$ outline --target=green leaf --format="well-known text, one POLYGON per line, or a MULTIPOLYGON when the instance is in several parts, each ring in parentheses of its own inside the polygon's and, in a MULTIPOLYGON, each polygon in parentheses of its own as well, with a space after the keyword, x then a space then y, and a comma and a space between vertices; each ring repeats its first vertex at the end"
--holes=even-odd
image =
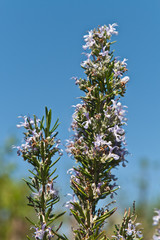
POLYGON ((47 203, 47 208, 48 208, 54 205, 58 202, 59 202, 59 197, 58 196, 53 200, 52 201, 52 202, 47 203))
POLYGON ((102 196, 106 194, 108 195, 113 192, 117 191, 119 188, 120 187, 117 188, 112 190, 106 191, 108 192, 104 192, 103 191, 102 196))
MULTIPOLYGON (((82 169, 83 174, 90 178, 92 178, 92 175, 86 171, 83 167, 80 166, 81 171, 82 169)), ((86 167, 86 169, 87 169, 87 168, 86 167)))
POLYGON ((80 206, 78 202, 72 202, 70 203, 74 206, 75 210, 79 211, 80 214, 83 219, 85 219, 85 215, 83 211, 81 206, 80 206))
POLYGON ((52 133, 56 130, 60 123, 58 123, 59 119, 57 119, 53 127, 50 131, 50 133, 52 133))
POLYGON ((93 239, 96 240, 102 240, 107 238, 101 238, 104 236, 105 232, 103 230, 98 236, 93 239))
POLYGON ((87 194, 85 193, 83 188, 76 182, 73 180, 72 181, 73 186, 80 192, 78 193, 80 193, 87 198, 88 198, 87 194), (83 190, 82 191, 82 189, 83 189, 83 190))
POLYGON ((60 238, 58 239, 67 240, 69 239, 67 238, 66 235, 63 234, 63 236, 59 234, 55 231, 52 229, 52 232, 58 237, 60 238))
MULTIPOLYGON (((48 177, 49 178, 56 172, 57 168, 56 167, 48 177)), ((58 175, 57 176, 58 178, 58 175)))
POLYGON ((42 159, 44 160, 44 142, 41 141, 41 149, 40 147, 42 159))
POLYGON ((31 220, 27 217, 25 217, 27 220, 28 221, 34 226, 36 227, 36 224, 31 220))
POLYGON ((95 223, 100 223, 101 224, 109 217, 118 209, 116 208, 111 209, 113 210, 108 211, 101 216, 97 218, 94 222, 95 223))
POLYGON ((32 185, 34 184, 32 184, 26 180, 25 179, 21 179, 25 181, 25 182, 32 192, 34 192, 36 191, 32 188, 36 188, 32 185))
POLYGON ((86 230, 87 228, 87 227, 81 220, 80 216, 78 216, 78 213, 72 209, 70 209, 71 212, 79 224, 81 224, 86 230))
POLYGON ((53 181, 59 176, 57 175, 53 178, 52 179, 53 181))
POLYGON ((46 106, 45 108, 46 120, 48 117, 48 108, 46 106))
POLYGON ((28 170, 29 172, 33 174, 36 178, 40 179, 42 178, 33 172, 34 171, 28 170))
POLYGON ((40 128, 41 130, 44 129, 44 116, 43 116, 41 121, 40 124, 40 128))
POLYGON ((31 240, 27 234, 27 237, 26 235, 27 239, 31 240))
POLYGON ((56 160, 51 164, 50 169, 52 167, 59 161, 60 157, 58 157, 57 160, 56 160))
POLYGON ((49 221, 47 225, 45 226, 48 226, 54 221, 66 213, 66 212, 67 211, 63 212, 57 215, 51 219, 47 220, 49 221))
POLYGON ((87 224, 89 227, 90 225, 90 210, 88 208, 86 211, 87 224))
POLYGON ((49 216, 52 210, 52 208, 49 208, 47 211, 45 218, 46 221, 48 221, 49 216))
POLYGON ((47 123, 48 127, 47 125, 48 131, 49 133, 51 122, 51 118, 52 112, 50 108, 48 115, 48 125, 47 123))

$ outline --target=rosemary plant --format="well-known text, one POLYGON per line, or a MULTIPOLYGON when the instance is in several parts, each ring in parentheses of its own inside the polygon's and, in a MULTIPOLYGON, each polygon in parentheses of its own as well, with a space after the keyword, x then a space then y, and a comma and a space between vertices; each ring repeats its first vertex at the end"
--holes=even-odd
MULTIPOLYGON (((28 221, 32 224, 34 231, 34 239, 42 240, 59 239, 66 239, 65 236, 62 236, 57 233, 62 224, 57 227, 53 226, 51 228, 51 224, 55 222, 55 220, 62 216, 66 212, 62 212, 58 214, 54 213, 53 210, 54 205, 59 201, 59 197, 58 192, 54 187, 54 180, 58 177, 57 175, 53 177, 52 176, 56 171, 56 167, 53 171, 52 168, 57 162, 62 154, 62 150, 59 148, 60 140, 56 138, 58 133, 56 130, 59 124, 58 119, 51 129, 51 110, 48 111, 46 107, 45 112, 45 119, 43 115, 42 120, 41 120, 34 116, 34 120, 27 116, 21 117, 25 120, 16 126, 19 127, 25 127, 24 138, 25 143, 17 147, 17 154, 22 156, 24 160, 28 162, 33 167, 33 171, 29 170, 32 175, 28 178, 31 180, 24 180, 30 189, 31 191, 31 195, 27 197, 29 201, 28 205, 34 208, 37 218, 37 222, 34 222, 27 217, 26 217, 28 221), (61 155, 54 161, 52 159, 57 152, 61 155)), ((30 238, 28 235, 27 237, 29 240, 30 238)))
POLYGON ((101 200, 109 197, 113 198, 118 188, 116 183, 117 177, 111 172, 121 164, 125 166, 127 161, 126 156, 128 152, 126 148, 125 135, 125 131, 123 127, 126 124, 125 111, 126 106, 122 106, 119 98, 124 96, 126 89, 126 85, 130 78, 124 74, 127 72, 127 59, 121 61, 116 57, 114 57, 114 51, 110 48, 114 42, 111 42, 112 35, 117 35, 116 24, 100 27, 90 31, 84 36, 85 44, 82 49, 86 50, 85 54, 87 58, 81 65, 85 72, 87 78, 81 79, 75 78, 75 82, 84 94, 80 97, 82 102, 75 106, 75 111, 73 115, 73 121, 71 126, 74 133, 73 138, 67 142, 67 151, 75 160, 77 164, 74 168, 70 170, 71 176, 71 187, 74 193, 74 201, 70 200, 70 210, 76 220, 78 227, 73 230, 75 240, 101 240, 108 239, 104 230, 103 232, 103 226, 106 221, 116 210, 117 208, 109 209, 110 204, 98 209, 97 203, 101 200))

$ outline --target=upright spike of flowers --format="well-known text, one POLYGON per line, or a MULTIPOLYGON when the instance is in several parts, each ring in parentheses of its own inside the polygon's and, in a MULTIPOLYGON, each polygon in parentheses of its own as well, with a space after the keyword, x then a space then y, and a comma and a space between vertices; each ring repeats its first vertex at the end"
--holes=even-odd
POLYGON ((84 36, 85 44, 82 49, 87 50, 85 54, 88 58, 80 64, 85 71, 86 79, 81 79, 75 78, 76 83, 85 95, 81 97, 81 103, 77 104, 73 116, 72 128, 74 132, 73 140, 68 140, 67 147, 67 152, 72 155, 78 164, 72 169, 71 186, 74 192, 74 201, 70 201, 71 211, 79 226, 74 232, 75 240, 107 239, 105 234, 102 228, 107 218, 111 216, 116 210, 116 208, 109 210, 108 206, 98 209, 97 205, 100 200, 110 196, 112 199, 118 188, 116 182, 117 179, 111 170, 121 164, 125 166, 126 161, 125 157, 128 152, 125 146, 125 133, 123 126, 126 122, 125 114, 126 110, 119 100, 121 95, 123 97, 126 89, 126 84, 129 80, 129 77, 124 75, 127 70, 127 66, 126 59, 121 61, 114 57, 111 48, 112 42, 110 41, 113 34, 117 35, 116 24, 100 27, 90 31, 84 36))
MULTIPOLYGON (((29 222, 33 225, 34 233, 33 237, 38 240, 67 239, 65 236, 60 236, 57 232, 60 227, 50 226, 57 219, 66 212, 62 212, 58 214, 54 213, 53 210, 54 205, 59 201, 59 197, 58 192, 54 187, 54 180, 59 176, 52 177, 56 170, 52 168, 61 157, 54 161, 51 160, 57 152, 62 155, 61 149, 59 148, 60 140, 55 140, 58 133, 56 130, 59 124, 58 119, 51 130, 51 110, 48 111, 46 107, 46 111, 45 122, 43 116, 42 120, 38 119, 35 115, 33 120, 26 116, 21 118, 25 120, 16 126, 19 127, 24 127, 26 131, 24 133, 24 139, 25 143, 20 146, 16 147, 18 151, 17 152, 18 155, 22 155, 23 159, 28 161, 33 167, 34 171, 28 170, 33 176, 29 177, 30 181, 24 180, 32 192, 30 196, 27 197, 29 201, 28 205, 34 208, 38 219, 36 223, 27 218, 29 222)), ((27 236, 28 240, 30 238, 27 236)))
POLYGON ((143 239, 142 229, 139 228, 140 223, 136 223, 135 205, 135 201, 133 204, 133 212, 131 213, 130 207, 128 211, 125 208, 125 211, 123 219, 121 226, 119 225, 115 225, 116 231, 115 229, 114 234, 116 235, 112 236, 114 240, 129 240, 134 239, 139 240, 143 239))

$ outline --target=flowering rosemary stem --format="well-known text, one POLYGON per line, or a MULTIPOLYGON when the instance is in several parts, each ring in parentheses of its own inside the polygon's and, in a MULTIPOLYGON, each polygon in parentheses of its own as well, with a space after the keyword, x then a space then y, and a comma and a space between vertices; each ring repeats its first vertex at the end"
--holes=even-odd
MULTIPOLYGON (((33 176, 29 177, 31 181, 25 180, 26 183, 32 192, 30 196, 27 197, 29 201, 28 205, 34 208, 37 216, 37 222, 35 223, 31 220, 27 218, 32 225, 35 230, 33 237, 38 240, 67 239, 65 236, 66 235, 62 236, 57 233, 61 225, 61 223, 57 229, 54 225, 50 226, 59 218, 66 212, 62 212, 58 214, 54 213, 53 210, 54 205, 59 201, 58 191, 54 189, 54 180, 59 176, 52 177, 56 170, 57 169, 52 170, 52 168, 57 162, 60 158, 59 156, 54 162, 52 159, 57 152, 61 156, 63 151, 59 148, 60 140, 56 139, 57 134, 56 130, 59 124, 58 123, 58 119, 51 130, 51 111, 46 108, 45 115, 45 119, 43 115, 42 120, 41 120, 34 116, 34 120, 28 117, 23 117, 24 121, 20 123, 17 127, 24 127, 25 129, 24 137, 25 143, 17 147, 18 151, 17 150, 18 155, 22 155, 23 159, 28 161, 33 167, 33 171, 29 170, 32 175, 33 176)), ((27 236, 29 240, 30 238, 27 236)))
POLYGON ((123 76, 127 70, 126 58, 122 62, 114 57, 111 48, 112 43, 110 40, 112 35, 117 33, 115 28, 116 24, 107 26, 103 26, 90 31, 84 37, 86 43, 82 48, 88 52, 85 53, 87 60, 83 61, 81 65, 85 71, 86 79, 81 79, 75 78, 75 82, 84 93, 81 98, 82 102, 75 106, 75 112, 73 116, 72 128, 74 132, 73 140, 68 140, 67 148, 67 152, 74 157, 78 165, 71 170, 71 187, 76 198, 70 202, 71 212, 74 216, 78 224, 78 228, 74 232, 74 236, 76 240, 90 240, 95 239, 100 240, 107 239, 105 233, 102 228, 107 218, 111 216, 116 210, 116 208, 109 210, 108 205, 101 208, 96 208, 99 201, 108 197, 113 198, 114 194, 119 187, 116 187, 116 177, 111 171, 122 163, 124 167, 126 162, 125 156, 128 152, 125 146, 125 133, 123 126, 126 122, 125 113, 125 109, 119 100, 124 95, 126 88, 126 84, 129 80, 128 76, 123 76))

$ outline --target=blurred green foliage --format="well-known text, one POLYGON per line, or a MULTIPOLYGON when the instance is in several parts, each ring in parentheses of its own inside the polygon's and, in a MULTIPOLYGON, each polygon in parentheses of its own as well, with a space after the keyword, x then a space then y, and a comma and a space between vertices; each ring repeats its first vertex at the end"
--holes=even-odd
POLYGON ((13 178, 13 174, 16 169, 16 167, 11 160, 12 152, 12 145, 16 142, 16 138, 9 138, 6 142, 3 147, 0 148, 0 240, 21 240, 26 239, 26 234, 29 228, 29 225, 25 219, 25 215, 32 214, 29 207, 27 206, 27 202, 26 195, 28 191, 27 187, 23 181, 17 181, 13 178))

